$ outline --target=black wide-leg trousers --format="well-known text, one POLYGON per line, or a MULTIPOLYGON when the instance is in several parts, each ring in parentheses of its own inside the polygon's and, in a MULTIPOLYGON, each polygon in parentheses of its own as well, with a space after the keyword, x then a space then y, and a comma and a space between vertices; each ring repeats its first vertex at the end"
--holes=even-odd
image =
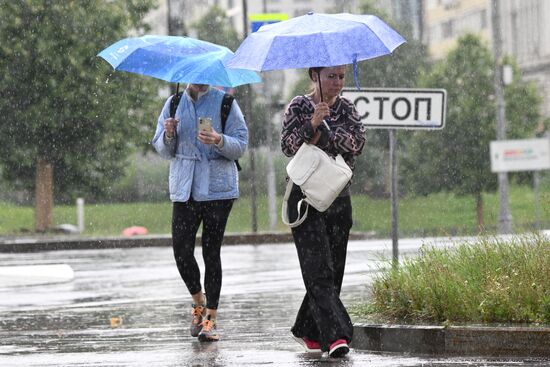
MULTIPOLYGON (((347 311, 339 297, 342 285, 345 267, 348 240, 352 224, 352 211, 351 200, 349 195, 337 198, 327 211, 322 213, 309 206, 307 218, 301 225, 292 229, 293 236, 297 251, 306 293, 291 331, 296 337, 305 337, 319 342, 323 351, 327 351, 331 343, 339 339, 344 339, 350 342, 353 335, 353 326, 347 311)), ((298 186, 294 185, 288 203, 290 221, 296 220, 296 204, 303 197, 298 186)))
POLYGON ((200 270, 194 255, 196 234, 202 221, 202 254, 205 266, 205 272, 204 287, 207 298, 206 308, 217 309, 219 300, 222 282, 221 247, 227 222, 234 200, 196 201, 190 198, 187 202, 174 202, 172 216, 172 232, 173 250, 177 268, 191 295, 202 291, 200 270))

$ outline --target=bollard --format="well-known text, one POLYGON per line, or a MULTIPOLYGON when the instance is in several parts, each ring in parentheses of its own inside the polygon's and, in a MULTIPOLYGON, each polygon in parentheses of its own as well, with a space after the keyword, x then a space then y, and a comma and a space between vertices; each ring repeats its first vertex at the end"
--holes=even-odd
POLYGON ((77 198, 76 200, 77 220, 77 225, 79 233, 83 233, 84 229, 84 199, 82 198, 77 198))

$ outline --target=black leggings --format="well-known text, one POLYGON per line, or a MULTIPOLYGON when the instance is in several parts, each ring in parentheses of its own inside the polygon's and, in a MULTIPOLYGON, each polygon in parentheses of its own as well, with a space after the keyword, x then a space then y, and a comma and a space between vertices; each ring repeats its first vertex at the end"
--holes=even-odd
MULTIPOLYGON (((292 233, 297 251, 306 293, 291 331, 296 337, 305 337, 319 342, 323 351, 328 350, 330 344, 338 339, 344 339, 350 342, 353 335, 353 326, 347 311, 339 297, 343 281, 346 259, 348 239, 352 223, 352 210, 351 201, 349 195, 337 198, 331 206, 322 213, 309 206, 307 218, 301 225, 292 229, 292 233)), ((303 196, 295 184, 288 201, 289 209, 289 219, 294 221, 297 214, 296 209, 296 203, 303 196)))
POLYGON ((210 309, 217 309, 219 301, 222 279, 222 270, 220 252, 226 225, 234 199, 226 200, 202 201, 200 202, 190 199, 186 202, 173 202, 172 235, 174 256, 178 270, 191 295, 195 294, 201 291, 200 271, 194 255, 195 239, 199 227, 202 221, 202 253, 205 265, 205 277, 204 282, 207 302, 206 307, 210 309))

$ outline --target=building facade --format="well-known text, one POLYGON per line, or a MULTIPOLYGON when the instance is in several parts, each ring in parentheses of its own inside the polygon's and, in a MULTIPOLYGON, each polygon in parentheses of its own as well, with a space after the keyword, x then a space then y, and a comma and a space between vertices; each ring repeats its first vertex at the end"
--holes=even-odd
MULTIPOLYGON (((149 15, 148 19, 157 33, 166 35, 167 29, 168 9, 170 8, 172 14, 180 14, 186 26, 205 15, 212 6, 216 6, 225 9, 235 28, 239 33, 243 34, 243 0, 159 0, 159 7, 149 15)), ((357 9, 358 0, 246 0, 247 14, 270 13, 285 13, 290 18, 306 14, 311 11, 319 13, 352 12, 357 9)))
MULTIPOLYGON (((408 22, 413 32, 413 37, 420 39, 428 46, 431 56, 435 59, 443 58, 456 44, 458 38, 467 33, 479 34, 491 46, 492 35, 491 24, 491 0, 378 0, 374 2, 399 22, 408 22)), ((550 116, 550 23, 546 20, 550 15, 550 0, 500 0, 502 31, 504 53, 514 56, 518 61, 524 80, 535 82, 544 98, 543 109, 544 116, 550 116)), ((153 28, 151 33, 162 34, 177 34, 168 28, 168 14, 180 19, 188 35, 195 36, 189 26, 193 22, 201 18, 212 6, 216 5, 225 10, 238 33, 243 34, 243 0, 159 0, 159 8, 149 15, 148 19, 153 28)), ((310 11, 325 13, 346 12, 357 13, 361 0, 246 0, 247 14, 272 13, 285 13, 290 18, 305 14, 310 11)), ((296 80, 296 73, 285 71, 286 89, 296 80)))
MULTIPOLYGON (((521 70, 523 79, 527 81, 532 81, 537 85, 544 100, 542 111, 545 116, 550 116, 550 25, 547 20, 550 15, 550 0, 499 0, 504 54, 512 55, 517 61, 521 70)), ((492 12, 491 0, 424 0, 424 41, 428 46, 431 56, 437 59, 444 57, 456 44, 457 39, 468 32, 478 34, 491 46, 492 36, 491 20, 492 12)))

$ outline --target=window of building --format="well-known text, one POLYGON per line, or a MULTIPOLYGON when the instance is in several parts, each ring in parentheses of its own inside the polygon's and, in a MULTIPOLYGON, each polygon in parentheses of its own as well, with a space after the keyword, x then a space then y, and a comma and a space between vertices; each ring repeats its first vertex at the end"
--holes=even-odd
POLYGON ((443 0, 442 3, 445 9, 451 9, 459 7, 460 3, 460 0, 443 0))
POLYGON ((486 9, 482 9, 484 10, 481 10, 479 14, 480 14, 480 21, 481 27, 482 29, 486 29, 488 26, 487 14, 487 10, 486 9))
POLYGON ((443 39, 452 38, 454 34, 454 22, 453 20, 449 20, 449 21, 442 23, 441 28, 442 26, 442 37, 443 39))

